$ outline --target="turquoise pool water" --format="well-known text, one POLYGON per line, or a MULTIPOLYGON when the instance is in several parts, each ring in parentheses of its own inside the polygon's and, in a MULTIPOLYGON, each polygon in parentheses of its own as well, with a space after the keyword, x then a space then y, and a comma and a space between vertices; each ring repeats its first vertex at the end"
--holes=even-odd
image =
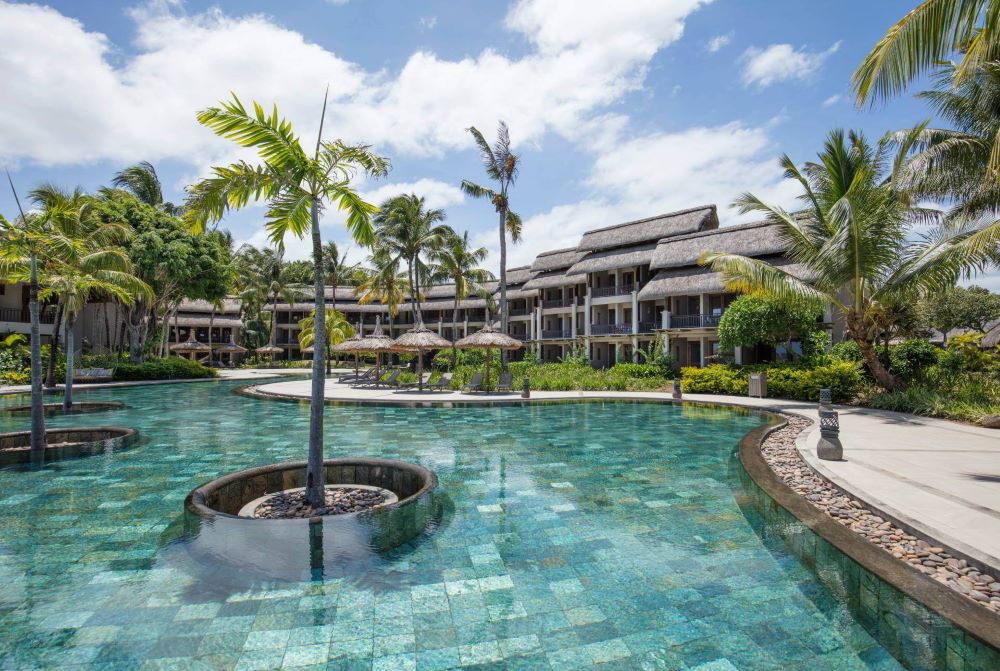
MULTIPOLYGON (((40 471, 0 470, 0 669, 377 669, 696 669, 710 671, 765 669, 901 669, 797 561, 778 547, 765 547, 737 506, 735 451, 738 439, 761 418, 729 410, 628 403, 587 403, 500 408, 328 407, 326 454, 384 456, 419 462, 437 471, 448 504, 438 529, 384 556, 363 552, 332 558, 318 581, 294 570, 247 574, 203 560, 206 543, 225 556, 225 538, 186 538, 181 530, 183 500, 191 488, 225 472, 305 456, 307 405, 250 399, 230 393, 234 383, 214 382, 86 391, 79 400, 123 400, 126 410, 50 419, 50 426, 119 424, 138 428, 147 442, 127 452, 55 463, 40 471)), ((28 418, 0 416, 0 431, 24 430, 28 418)), ((0 407, 24 400, 0 397, 0 407)))

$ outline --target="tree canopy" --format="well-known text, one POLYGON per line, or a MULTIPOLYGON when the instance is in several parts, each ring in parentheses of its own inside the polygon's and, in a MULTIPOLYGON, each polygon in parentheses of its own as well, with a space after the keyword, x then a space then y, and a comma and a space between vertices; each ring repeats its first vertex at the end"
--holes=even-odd
POLYGON ((972 286, 968 287, 956 287, 927 298, 927 316, 931 327, 941 332, 947 341, 947 332, 957 329, 968 329, 985 333, 987 324, 1000 318, 1000 294, 995 294, 982 287, 972 286))
POLYGON ((823 314, 817 303, 803 300, 782 300, 771 297, 745 295, 735 299, 722 315, 718 328, 720 347, 728 352, 736 347, 751 347, 762 344, 775 346, 784 343, 789 356, 791 352, 790 343, 796 338, 817 329, 817 320, 823 314))

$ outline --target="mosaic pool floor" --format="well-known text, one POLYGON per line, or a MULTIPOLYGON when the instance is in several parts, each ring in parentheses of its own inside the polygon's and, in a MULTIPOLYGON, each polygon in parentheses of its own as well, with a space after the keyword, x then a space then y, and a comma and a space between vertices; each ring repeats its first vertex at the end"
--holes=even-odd
MULTIPOLYGON (((184 498, 191 488, 221 473, 305 456, 308 406, 244 398, 228 392, 236 383, 216 382, 84 391, 79 400, 123 400, 126 410, 49 420, 50 426, 119 424, 139 428, 147 442, 128 452, 55 463, 40 471, 0 470, 0 669, 313 669, 383 671, 471 669, 694 669, 701 671, 887 669, 901 668, 795 559, 778 547, 765 547, 736 505, 735 449, 738 439, 761 419, 734 411, 626 403, 589 403, 527 407, 429 409, 328 407, 326 455, 371 455, 414 460, 436 470, 449 503, 440 527, 407 547, 327 567, 324 579, 248 579, 231 568, 219 570, 187 552, 192 542, 178 532, 184 498)), ((27 429, 27 418, 0 416, 1 431, 27 429)), ((0 406, 24 402, 8 396, 0 406)))

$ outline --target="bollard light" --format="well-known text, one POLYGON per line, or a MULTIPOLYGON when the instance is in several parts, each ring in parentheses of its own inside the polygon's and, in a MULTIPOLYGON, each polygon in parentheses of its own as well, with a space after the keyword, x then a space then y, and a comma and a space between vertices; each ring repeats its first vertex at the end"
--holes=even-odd
POLYGON ((817 455, 820 459, 838 461, 843 459, 843 447, 839 438, 839 415, 837 411, 820 408, 818 412, 820 420, 820 438, 817 447, 817 455))
POLYGON ((682 399, 682 391, 681 380, 678 378, 674 378, 673 384, 673 388, 672 397, 675 399, 682 399))
POLYGON ((826 409, 830 409, 832 404, 832 393, 831 389, 825 388, 819 390, 819 403, 821 407, 826 409))
POLYGON ((522 398, 526 399, 530 398, 530 382, 528 378, 524 378, 521 395, 522 398))

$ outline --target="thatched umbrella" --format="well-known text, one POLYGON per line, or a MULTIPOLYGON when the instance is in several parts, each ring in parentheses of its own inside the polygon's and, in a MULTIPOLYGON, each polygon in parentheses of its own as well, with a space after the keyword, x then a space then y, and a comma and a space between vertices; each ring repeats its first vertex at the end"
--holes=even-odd
POLYGON ((274 355, 280 353, 284 351, 283 348, 271 344, 256 348, 255 351, 258 354, 265 354, 269 356, 270 363, 273 367, 274 355))
POLYGON ((242 354, 247 352, 247 349, 234 343, 221 343, 213 347, 216 352, 229 354, 229 364, 233 365, 233 358, 235 354, 242 354))
POLYGON ((485 326, 475 333, 459 340, 455 343, 455 347, 461 349, 487 349, 486 370, 486 388, 489 389, 490 361, 489 353, 494 349, 507 350, 519 349, 523 346, 522 342, 504 333, 495 330, 487 313, 485 326))
POLYGON ((420 319, 413 329, 408 330, 395 340, 393 350, 399 352, 416 352, 418 357, 418 390, 422 391, 423 363, 423 356, 426 351, 449 348, 452 343, 436 333, 426 328, 420 319))
POLYGON ((361 339, 358 334, 360 331, 360 322, 359 327, 355 332, 355 335, 329 348, 329 351, 344 354, 355 354, 355 375, 357 375, 359 367, 358 355, 360 351, 357 347, 361 339))
POLYGON ((196 353, 210 352, 212 350, 209 346, 194 339, 193 332, 187 341, 171 345, 169 349, 173 352, 180 354, 181 353, 189 354, 189 358, 193 360, 196 353))
POLYGON ((380 377, 380 361, 382 352, 391 352, 395 350, 395 341, 389 336, 383 333, 380 319, 379 315, 376 320, 376 327, 371 335, 361 337, 355 347, 357 352, 370 352, 376 354, 376 377, 380 377))

